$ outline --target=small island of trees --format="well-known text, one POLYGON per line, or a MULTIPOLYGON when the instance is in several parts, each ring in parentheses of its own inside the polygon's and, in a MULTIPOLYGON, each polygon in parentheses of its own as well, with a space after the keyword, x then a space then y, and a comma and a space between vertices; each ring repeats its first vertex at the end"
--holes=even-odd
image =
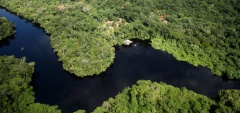
POLYGON ((0 32, 1 30, 0 35, 0 40, 1 40, 12 35, 12 33, 13 35, 15 31, 14 28, 13 23, 8 21, 5 17, 0 17, 0 32))

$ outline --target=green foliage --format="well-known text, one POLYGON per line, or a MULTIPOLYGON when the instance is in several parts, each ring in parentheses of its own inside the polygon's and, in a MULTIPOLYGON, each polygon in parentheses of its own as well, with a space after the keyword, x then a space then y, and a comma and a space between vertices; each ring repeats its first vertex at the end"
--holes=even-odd
POLYGON ((26 112, 24 113, 61 113, 61 111, 57 109, 59 108, 56 106, 51 106, 44 104, 36 103, 31 104, 29 107, 28 107, 26 112))
MULTIPOLYGON (((155 36, 152 40, 152 44, 154 48, 166 51, 171 54, 179 60, 186 61, 196 66, 200 65, 208 67, 212 72, 220 76, 225 72, 230 79, 240 79, 240 73, 239 59, 240 52, 239 48, 240 44, 239 31, 239 24, 235 18, 239 18, 239 10, 236 10, 240 7, 235 5, 240 3, 240 2, 235 0, 225 1, 212 1, 210 2, 206 0, 200 1, 194 1, 190 0, 186 1, 182 0, 180 6, 182 11, 176 12, 170 11, 169 14, 172 20, 165 26, 169 27, 165 30, 167 30, 166 35, 160 36, 155 36)), ((167 6, 172 3, 163 2, 162 5, 167 6)))
POLYGON ((0 40, 2 40, 2 39, 12 35, 13 33, 14 35, 14 31, 15 31, 12 23, 8 21, 5 17, 0 17, 0 40))
POLYGON ((219 106, 220 106, 216 111, 216 112, 221 113, 239 113, 240 111, 240 97, 239 99, 240 95, 240 90, 221 90, 219 93, 220 100, 219 102, 219 106))
POLYGON ((143 80, 139 80, 136 85, 134 85, 130 88, 126 88, 114 98, 111 98, 107 101, 103 102, 102 106, 96 108, 92 113, 166 113, 207 113, 211 112, 222 113, 236 113, 240 112, 240 104, 239 106, 240 100, 239 98, 240 94, 240 90, 223 90, 219 91, 219 100, 213 100, 202 95, 193 92, 184 88, 176 88, 172 86, 168 85, 164 83, 159 83, 143 80))
POLYGON ((32 91, 32 87, 29 84, 30 80, 31 82, 31 77, 34 71, 34 62, 26 63, 25 60, 26 60, 24 57, 20 59, 15 58, 12 56, 0 56, 0 107, 0 111, 3 113, 60 113, 60 110, 57 110, 57 107, 50 107, 46 105, 42 104, 34 103, 34 92, 32 91))
POLYGON ((75 2, 67 0, 57 1, 38 1, 20 0, 22 1, 8 0, 10 1, 0 0, 2 1, 1 5, 15 12, 19 15, 23 16, 36 22, 41 24, 41 25, 47 32, 51 34, 51 44, 58 56, 60 61, 62 61, 64 69, 81 77, 90 75, 99 74, 104 71, 111 65, 115 56, 114 53, 114 48, 112 47, 114 44, 109 43, 109 41, 114 42, 111 38, 107 38, 106 36, 100 29, 102 25, 98 19, 102 18, 95 14, 96 13, 94 8, 82 1, 75 1, 75 2))
POLYGON ((204 96, 195 93, 184 88, 179 89, 169 85, 167 85, 163 83, 155 83, 157 82, 152 83, 151 81, 145 81, 141 80, 137 82, 137 84, 132 86, 132 88, 126 88, 122 93, 118 94, 115 98, 111 98, 107 101, 103 102, 102 106, 95 109, 94 113, 101 113, 105 112, 112 113, 147 113, 166 112, 170 112, 174 113, 183 112, 197 113, 202 112, 209 112, 209 111, 211 107, 212 106, 217 104, 212 100, 204 96))
POLYGON ((110 66, 111 62, 113 62, 114 54, 114 48, 109 45, 106 40, 99 38, 93 38, 91 39, 90 37, 86 39, 68 38, 59 39, 58 40, 57 37, 53 38, 52 39, 52 45, 59 56, 61 56, 59 60, 63 62, 63 68, 70 71, 70 72, 82 77, 87 75, 100 74, 100 72, 101 72, 105 71, 106 67, 110 66))
POLYGON ((86 111, 84 110, 80 110, 73 112, 74 113, 86 113, 86 111))
MULTIPOLYGON (((43 1, 25 0, 0 0, 0 5, 5 7, 21 16, 23 16, 40 24, 47 32, 51 34, 51 44, 57 54, 65 69, 81 77, 101 73, 113 62, 114 56, 114 50, 113 46, 117 44, 122 44, 125 39, 137 38, 142 39, 151 39, 153 48, 164 50, 175 56, 179 60, 187 61, 195 66, 201 65, 209 68, 217 75, 227 74, 230 79, 240 79, 240 53, 239 49, 240 43, 239 35, 240 25, 240 16, 239 18, 240 2, 237 0, 226 0, 222 1, 216 0, 203 0, 199 1, 193 0, 170 0, 166 1, 160 0, 90 0, 86 1, 82 0, 61 0, 55 1, 47 0, 43 1), (163 21, 159 18, 163 15, 163 21)), ((102 106, 97 108, 94 112, 119 112, 123 113, 134 112, 209 112, 213 106, 217 106, 216 112, 239 112, 239 92, 236 90, 226 90, 219 93, 220 99, 219 103, 206 97, 187 90, 184 88, 180 89, 161 83, 152 83, 149 81, 140 81, 131 88, 127 88, 114 99, 112 98, 104 102, 102 106)), ((0 77, 0 93, 1 97, 0 102, 0 109, 4 112, 61 112, 54 106, 50 107, 39 103, 34 103, 34 99, 32 89, 28 84, 30 81, 34 63, 25 63, 24 57, 20 60, 12 57, 5 57, 0 57, 0 77)), ((1 38, 13 35, 12 24, 6 23, 6 18, 0 18, 0 31, 4 32, 0 34, 1 38)), ((85 111, 79 110, 80 113, 85 111)))
POLYGON ((84 76, 96 74, 105 71, 113 61, 114 53, 112 46, 118 44, 122 44, 125 39, 137 38, 142 39, 151 39, 154 48, 169 52, 179 60, 186 61, 196 66, 201 65, 209 68, 214 73, 220 76, 224 73, 231 79, 240 79, 240 40, 239 35, 240 27, 240 18, 239 14, 240 4, 240 0, 226 0, 222 1, 216 0, 169 0, 120 0, 90 0, 86 1, 82 0, 71 1, 69 0, 53 1, 13 0, 0 0, 1 5, 18 14, 39 23, 46 31, 51 34, 51 44, 57 53, 63 63, 63 68, 79 76, 84 76), (87 64, 82 64, 80 60, 75 60, 78 58, 85 59, 90 54, 87 64), (72 47, 66 47, 65 44, 74 41, 78 42, 72 47), (101 52, 103 48, 107 55, 103 58, 97 55, 101 52), (75 54, 66 55, 64 50, 70 49, 75 54), (98 48, 95 41, 104 41, 103 45, 98 48), (103 66, 98 71, 93 68, 99 65, 103 66), (68 65, 68 61, 76 62, 68 65), (87 40, 87 45, 81 44, 87 40), (89 54, 88 51, 97 52, 89 54), (94 66, 88 66, 88 64, 92 65, 94 66))
POLYGON ((33 92, 32 91, 32 87, 27 84, 31 81, 31 76, 33 72, 33 65, 35 64, 29 64, 25 63, 25 58, 19 59, 17 59, 12 56, 2 56, 4 57, 0 57, 0 84, 1 82, 0 89, 0 96, 1 94, 0 105, 1 111, 6 112, 4 113, 15 112, 19 112, 24 111, 25 108, 30 104, 34 102, 33 92))

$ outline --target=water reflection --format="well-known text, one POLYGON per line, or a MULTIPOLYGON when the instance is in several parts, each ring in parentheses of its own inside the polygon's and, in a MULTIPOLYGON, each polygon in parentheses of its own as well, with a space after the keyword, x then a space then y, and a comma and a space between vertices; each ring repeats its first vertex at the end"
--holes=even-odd
POLYGON ((54 53, 49 43, 49 38, 41 28, 35 26, 25 19, 22 19, 11 13, 1 8, 0 12, 0 16, 4 16, 15 23, 17 32, 13 37, 16 37, 0 48, 0 55, 14 55, 17 57, 22 57, 26 55, 27 61, 36 61, 35 72, 32 83, 34 88, 36 100, 38 102, 59 106, 63 113, 69 113, 79 109, 85 109, 88 113, 96 108, 96 107, 101 105, 103 101, 108 99, 109 97, 113 97, 123 90, 124 88, 132 85, 138 80, 150 80, 158 82, 163 82, 178 87, 185 87, 199 93, 212 97, 217 95, 218 90, 234 88, 239 89, 240 87, 240 82, 225 81, 220 77, 215 76, 207 69, 203 67, 195 67, 185 62, 178 61, 168 53, 156 50, 151 47, 148 41, 134 40, 133 44, 129 46, 120 46, 116 47, 116 57, 114 63, 102 74, 91 77, 79 78, 63 70, 61 64, 58 60, 58 58, 54 53), (24 51, 20 51, 21 47, 24 47, 24 51))
POLYGON ((9 46, 10 42, 10 41, 16 39, 12 36, 5 38, 0 41, 0 48, 5 46, 9 46))

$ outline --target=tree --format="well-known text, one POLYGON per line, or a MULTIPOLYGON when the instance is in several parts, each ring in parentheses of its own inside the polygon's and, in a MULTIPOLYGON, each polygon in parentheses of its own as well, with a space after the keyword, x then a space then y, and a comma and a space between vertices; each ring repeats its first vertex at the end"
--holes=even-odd
POLYGON ((56 108, 58 107, 54 106, 51 106, 53 107, 47 105, 36 103, 34 103, 34 93, 32 90, 32 86, 29 85, 30 80, 31 82, 31 77, 34 71, 34 62, 27 63, 25 62, 25 58, 19 59, 13 57, 15 56, 0 56, 0 97, 1 95, 0 102, 0 111, 4 113, 54 113, 58 113, 62 112, 56 108))
POLYGON ((12 33, 13 35, 15 31, 14 28, 13 23, 9 22, 5 17, 1 17, 0 20, 0 40, 2 40, 2 39, 12 35, 12 33))

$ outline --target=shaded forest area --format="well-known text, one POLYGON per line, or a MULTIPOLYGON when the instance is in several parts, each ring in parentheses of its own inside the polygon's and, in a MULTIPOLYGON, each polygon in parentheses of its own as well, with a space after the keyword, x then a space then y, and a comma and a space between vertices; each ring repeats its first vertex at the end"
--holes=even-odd
POLYGON ((13 23, 9 22, 5 17, 0 17, 0 32, 1 30, 0 35, 0 40, 1 40, 7 37, 12 35, 12 33, 13 35, 15 31, 14 28, 13 23))
MULTIPOLYGON (((0 108, 0 112, 3 113, 61 113, 61 110, 58 110, 57 106, 50 106, 45 104, 37 103, 34 102, 35 98, 34 99, 34 94, 32 86, 30 86, 31 79, 34 71, 34 67, 35 63, 34 62, 26 63, 26 59, 25 57, 21 58, 16 58, 13 56, 0 56, 0 108)), ((14 27, 12 22, 8 21, 5 17, 1 17, 0 20, 0 41, 4 38, 6 38, 11 35, 15 33, 14 27)))
POLYGON ((34 100, 34 93, 32 88, 29 84, 34 71, 34 67, 35 63, 33 62, 27 63, 25 62, 26 58, 25 57, 18 59, 13 56, 0 56, 0 105, 0 109, 1 113, 60 113, 61 111, 57 109, 57 106, 50 106, 45 104, 35 103, 34 100))
MULTIPOLYGON (((129 0, 123 1, 117 0, 113 1, 107 0, 89 0, 91 1, 77 0, 41 1, 19 0, 0 0, 0 5, 41 25, 46 31, 51 34, 51 44, 63 63, 63 68, 81 77, 102 73, 113 62, 114 56, 114 45, 122 44, 125 39, 137 38, 142 39, 151 39, 154 48, 166 51, 172 54, 179 60, 187 61, 195 66, 200 65, 208 67, 213 72, 218 75, 227 74, 228 78, 233 79, 240 79, 240 69, 239 32, 240 28, 239 24, 240 20, 239 14, 240 8, 240 1, 236 0, 213 0, 209 1, 205 0, 200 1, 188 0, 182 0, 178 1, 174 0, 165 1, 161 0, 129 0)), ((223 90, 219 91, 219 96, 215 99, 211 99, 188 90, 184 88, 179 89, 162 83, 153 83, 150 81, 138 81, 136 85, 126 89, 115 97, 103 102, 102 106, 95 109, 94 113, 113 112, 154 112, 158 111, 167 112, 223 112, 227 113, 234 112, 240 112, 240 94, 239 90, 223 90)), ((22 113, 61 113, 56 106, 50 106, 34 102, 34 93, 29 83, 34 70, 34 62, 26 63, 24 58, 17 59, 12 56, 0 56, 0 111, 7 113, 11 112, 22 113)), ((0 22, 1 36, 3 38, 9 36, 14 33, 13 25, 7 22, 5 18, 1 18, 0 22)), ((85 110, 80 110, 75 113, 83 113, 85 110)))
POLYGON ((134 85, 130 88, 126 88, 123 92, 119 93, 115 98, 111 98, 107 101, 103 102, 102 106, 96 108, 93 113, 207 113, 211 112, 220 113, 235 113, 240 112, 240 104, 239 106, 240 100, 239 98, 240 94, 240 90, 223 90, 219 91, 219 97, 214 100, 210 99, 205 96, 196 93, 192 91, 188 90, 184 88, 176 88, 172 86, 168 85, 164 83, 159 83, 143 80, 139 80, 136 85, 134 85))
MULTIPOLYGON (((219 97, 214 100, 210 99, 205 96, 198 94, 184 88, 176 88, 172 86, 161 83, 139 80, 135 86, 134 84, 131 88, 125 88, 123 92, 119 93, 115 98, 111 98, 107 101, 103 102, 102 106, 96 108, 93 113, 123 113, 152 112, 210 112, 225 113, 240 112, 240 97, 240 90, 223 90, 219 92, 219 97)), ((8 113, 12 112, 17 113, 60 113, 56 106, 50 106, 43 104, 38 103, 34 103, 34 93, 31 86, 29 84, 32 75, 34 71, 34 62, 26 63, 24 58, 18 59, 11 56, 1 56, 0 59, 0 93, 1 97, 0 102, 0 111, 3 111, 3 113, 8 113)), ((79 110, 73 113, 85 113, 85 110, 79 110)))
POLYGON ((51 44, 55 51, 59 55, 59 60, 63 62, 63 67, 70 72, 82 77, 101 73, 107 69, 111 64, 115 56, 113 46, 117 44, 122 44, 124 40, 133 38, 146 39, 151 39, 153 47, 167 52, 171 54, 179 60, 186 61, 196 66, 200 65, 208 67, 214 73, 220 76, 226 74, 229 79, 240 79, 240 52, 239 47, 240 43, 239 38, 239 26, 240 18, 239 14, 240 4, 239 0, 203 0, 199 1, 193 0, 170 0, 166 1, 162 0, 113 0, 73 0, 44 1, 18 0, 20 1, 11 0, 1 0, 0 3, 4 7, 41 25, 46 31, 51 34, 51 44))
MULTIPOLYGON (((143 80, 139 80, 135 86, 134 84, 131 88, 125 88, 123 92, 119 93, 115 98, 111 98, 103 103, 102 106, 96 108, 92 113, 120 113, 155 112, 189 112, 193 113, 198 112, 206 112, 229 113, 240 112, 240 97, 240 90, 223 90, 219 91, 219 97, 214 100, 202 95, 194 93, 193 91, 188 90, 185 88, 176 88, 172 86, 168 85, 164 83, 159 83, 143 80)), ((26 58, 22 58, 18 59, 13 56, 0 56, 0 97, 1 95, 0 104, 0 110, 4 113, 60 113, 61 111, 57 109, 57 106, 51 106, 44 104, 34 103, 34 93, 31 86, 29 84, 32 75, 34 71, 35 62, 26 63, 26 58)), ((85 110, 79 110, 73 113, 85 113, 85 110)))

